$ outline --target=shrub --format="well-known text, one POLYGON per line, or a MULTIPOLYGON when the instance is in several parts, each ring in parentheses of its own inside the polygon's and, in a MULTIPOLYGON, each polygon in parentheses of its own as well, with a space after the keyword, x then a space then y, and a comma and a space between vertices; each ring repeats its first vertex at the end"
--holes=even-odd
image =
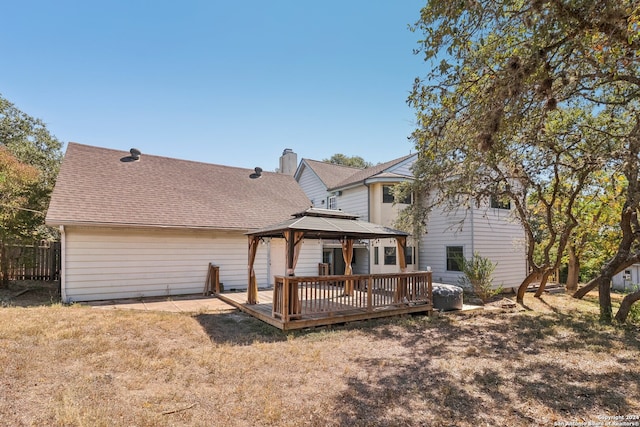
POLYGON ((470 260, 462 256, 458 261, 459 265, 464 276, 460 277, 459 282, 460 286, 473 292, 477 297, 481 299, 483 303, 488 301, 488 300, 502 291, 502 287, 500 286, 494 289, 492 276, 497 264, 493 262, 489 259, 481 256, 476 252, 470 260))

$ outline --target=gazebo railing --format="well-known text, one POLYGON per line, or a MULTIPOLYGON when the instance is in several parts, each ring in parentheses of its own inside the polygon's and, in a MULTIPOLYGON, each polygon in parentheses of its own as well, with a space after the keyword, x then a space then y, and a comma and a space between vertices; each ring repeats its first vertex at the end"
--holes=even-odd
POLYGON ((356 275, 324 276, 275 276, 272 315, 286 321, 322 315, 330 315, 356 311, 365 311, 370 312, 389 308, 432 303, 432 287, 431 272, 420 271, 403 273, 356 275))

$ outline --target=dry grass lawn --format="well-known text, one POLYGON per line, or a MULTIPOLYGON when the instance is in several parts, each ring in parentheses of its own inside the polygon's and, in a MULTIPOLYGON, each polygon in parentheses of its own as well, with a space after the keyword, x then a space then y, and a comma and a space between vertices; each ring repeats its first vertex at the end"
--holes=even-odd
POLYGON ((0 419, 3 425, 24 426, 380 426, 551 426, 560 422, 599 421, 599 417, 640 414, 640 331, 637 326, 613 327, 597 323, 597 305, 593 300, 577 301, 562 294, 548 295, 538 301, 530 293, 525 299, 528 309, 485 311, 473 315, 448 314, 435 317, 413 316, 284 334, 242 313, 193 315, 94 309, 82 306, 20 304, 18 297, 0 309, 0 419))

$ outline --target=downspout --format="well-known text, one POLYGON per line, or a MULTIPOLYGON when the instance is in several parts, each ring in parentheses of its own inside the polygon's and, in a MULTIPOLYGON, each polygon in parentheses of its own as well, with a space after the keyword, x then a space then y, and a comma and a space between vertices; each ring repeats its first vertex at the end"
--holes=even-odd
POLYGON ((470 208, 471 216, 470 224, 471 232, 471 257, 473 257, 475 253, 475 243, 474 222, 474 211, 473 206, 472 204, 470 208))
MULTIPOLYGON (((366 180, 363 182, 367 190, 367 221, 370 221, 371 215, 371 204, 370 187, 366 180)), ((371 274, 371 267, 373 263, 372 256, 373 258, 372 244, 371 239, 369 239, 368 244, 368 269, 367 274, 371 274)))
POLYGON ((63 303, 68 303, 66 291, 66 234, 64 225, 61 225, 60 228, 61 239, 60 250, 61 254, 60 283, 60 291, 61 299, 63 303))

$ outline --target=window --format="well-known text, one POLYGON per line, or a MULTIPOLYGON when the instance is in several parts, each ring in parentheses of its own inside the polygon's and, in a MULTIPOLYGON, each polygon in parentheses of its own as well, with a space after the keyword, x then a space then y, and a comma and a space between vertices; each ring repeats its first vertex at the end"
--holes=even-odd
MULTIPOLYGON (((391 185, 383 185, 383 203, 394 203, 395 199, 394 195, 393 194, 393 186, 391 185)), ((398 203, 405 204, 411 204, 412 202, 412 195, 410 194, 401 201, 398 203)))
POLYGON ((327 209, 336 210, 337 208, 337 203, 336 196, 329 196, 327 200, 327 209))
POLYGON ((393 203, 394 201, 394 197, 392 193, 392 187, 384 184, 383 189, 383 203, 393 203))
POLYGON ((462 271, 460 264, 460 261, 463 257, 463 246, 447 246, 446 249, 446 255, 447 271, 462 271))
POLYGON ((411 246, 407 246, 405 249, 405 257, 406 265, 411 265, 413 264, 414 254, 414 248, 411 246))
POLYGON ((379 264, 379 247, 375 246, 374 249, 374 264, 377 265, 379 264))
POLYGON ((387 265, 396 265, 396 247, 384 247, 384 264, 387 265))
POLYGON ((510 210, 511 209, 510 200, 506 199, 500 199, 494 196, 491 196, 490 202, 491 208, 502 209, 510 210))

